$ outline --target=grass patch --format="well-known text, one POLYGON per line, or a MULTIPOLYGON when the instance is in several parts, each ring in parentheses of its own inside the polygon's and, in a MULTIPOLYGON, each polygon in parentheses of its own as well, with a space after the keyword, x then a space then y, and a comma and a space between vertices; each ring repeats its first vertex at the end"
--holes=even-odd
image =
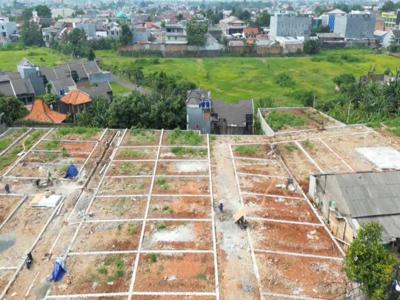
POLYGON ((152 253, 149 255, 149 259, 150 263, 156 263, 158 260, 159 254, 152 253))
POLYGON ((116 82, 112 82, 111 84, 112 92, 113 90, 113 95, 120 95, 127 94, 131 92, 131 90, 121 85, 116 82))
POLYGON ((275 80, 275 83, 282 87, 290 87, 290 88, 294 87, 296 83, 290 75, 286 73, 279 73, 275 80))
POLYGON ((306 121, 303 117, 296 116, 291 113, 279 111, 273 111, 268 114, 266 120, 268 124, 274 131, 278 131, 286 128, 295 127, 302 127, 306 125, 306 121))
POLYGON ((164 230, 168 227, 163 223, 159 223, 156 225, 156 229, 159 231, 164 230))
POLYGON ((198 273, 196 276, 197 279, 207 281, 207 275, 204 273, 198 273))
POLYGON ((120 153, 121 157, 127 159, 134 159, 141 158, 145 157, 146 154, 142 151, 127 149, 123 149, 120 153))
POLYGON ((81 137, 84 139, 88 139, 92 137, 102 130, 98 128, 94 128, 74 127, 67 127, 65 128, 59 128, 57 131, 57 135, 56 133, 57 138, 62 138, 68 135, 76 135, 81 137))
POLYGON ((165 178, 159 178, 156 180, 156 184, 161 187, 161 188, 165 190, 168 189, 169 185, 167 179, 165 178))
POLYGON ((297 146, 291 143, 289 144, 288 144, 284 146, 286 150, 290 153, 291 153, 298 150, 297 146))
POLYGON ((59 148, 60 146, 60 142, 58 141, 49 141, 47 142, 43 145, 43 146, 45 150, 55 150, 59 148))
POLYGON ((162 211, 163 213, 168 214, 173 214, 174 212, 174 211, 171 207, 166 205, 167 206, 163 206, 162 211))
POLYGON ((241 155, 254 155, 260 150, 260 146, 258 145, 242 145, 235 148, 235 152, 241 155))
POLYGON ((206 156, 207 154, 207 150, 203 149, 198 149, 179 147, 173 147, 171 150, 172 153, 177 157, 187 157, 206 156))
POLYGON ((189 145, 194 146, 201 145, 203 142, 203 138, 198 132, 192 131, 184 131, 177 129, 168 134, 168 142, 169 144, 178 145, 189 145))
POLYGON ((305 148, 308 150, 313 150, 315 146, 311 141, 307 139, 304 143, 303 142, 305 148))
POLYGON ((153 131, 152 130, 140 129, 135 128, 130 130, 131 140, 135 143, 142 145, 151 145, 156 143, 156 133, 153 131))
POLYGON ((136 234, 137 234, 138 230, 138 228, 136 224, 129 224, 127 230, 128 235, 133 236, 136 234))

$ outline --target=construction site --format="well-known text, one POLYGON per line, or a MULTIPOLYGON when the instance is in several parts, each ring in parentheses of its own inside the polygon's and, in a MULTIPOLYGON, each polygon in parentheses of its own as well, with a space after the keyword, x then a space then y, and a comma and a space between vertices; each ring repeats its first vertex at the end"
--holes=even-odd
POLYGON ((364 126, 348 126, 330 121, 322 128, 314 122, 285 130, 271 131, 264 135, 230 136, 201 135, 195 131, 166 130, 58 128, 8 128, 0 137, 0 295, 0 299, 105 299, 164 300, 260 299, 359 299, 358 290, 347 279, 343 269, 344 257, 352 236, 347 237, 321 214, 315 199, 309 195, 310 175, 384 171, 378 160, 386 153, 392 153, 390 169, 396 169, 399 139, 364 126), (53 273, 57 264, 62 275, 53 273))

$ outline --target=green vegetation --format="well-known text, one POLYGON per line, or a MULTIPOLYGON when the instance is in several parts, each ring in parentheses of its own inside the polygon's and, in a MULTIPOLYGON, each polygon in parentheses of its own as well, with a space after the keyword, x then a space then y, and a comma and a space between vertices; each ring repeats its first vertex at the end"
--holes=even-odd
POLYGON ((158 260, 159 254, 152 253, 149 255, 149 259, 150 263, 156 263, 158 260))
POLYGON ((248 145, 243 145, 235 148, 235 152, 241 155, 254 155, 260 150, 260 146, 258 145, 254 145, 246 146, 248 145))
POLYGON ((111 86, 113 93, 114 96, 117 95, 129 94, 131 91, 131 90, 121 85, 116 82, 112 82, 111 85, 111 86))
MULTIPOLYGON (((11 126, 15 120, 17 120, 24 117, 24 116, 28 114, 28 110, 24 107, 23 103, 16 98, 12 97, 5 97, 1 95, 0 96, 0 113, 4 113, 2 120, 6 125, 11 126)), ((0 55, 1 57, 1 53, 0 51, 0 55)))
POLYGON ((63 55, 51 49, 45 48, 39 48, 31 47, 21 50, 0 50, 0 70, 5 71, 15 72, 17 64, 21 63, 21 60, 25 58, 29 60, 33 63, 43 67, 53 67, 71 60, 71 58, 63 55))
POLYGON ((158 231, 166 229, 168 227, 163 223, 158 223, 156 226, 156 227, 158 231))
POLYGON ((161 187, 161 188, 165 190, 168 189, 169 185, 167 179, 165 178, 159 178, 156 180, 156 184, 161 187))
POLYGON ((295 115, 289 112, 277 111, 273 111, 268 114, 268 115, 266 119, 267 122, 270 127, 275 131, 281 130, 286 128, 295 127, 301 127, 305 125, 306 125, 306 120, 303 118, 295 115))
POLYGON ((285 73, 281 73, 276 76, 275 83, 282 87, 294 87, 296 83, 295 82, 289 74, 285 73))
POLYGON ((173 131, 174 132, 168 134, 168 139, 167 139, 169 144, 178 145, 188 145, 195 146, 199 145, 203 143, 203 138, 198 132, 192 131, 182 131, 178 129, 177 129, 173 131))
POLYGON ((58 138, 62 138, 68 135, 76 135, 81 137, 84 139, 89 139, 96 135, 96 134, 100 132, 101 129, 97 128, 93 128, 75 127, 67 127, 63 128, 59 128, 57 131, 56 137, 58 138))
MULTIPOLYGON (((116 280, 121 279, 125 274, 124 265, 125 267, 125 262, 124 260, 117 256, 108 256, 102 264, 97 268, 97 272, 100 276, 102 278, 98 278, 105 282, 112 282, 116 280)), ((92 275, 93 278, 97 278, 99 277, 95 275, 92 275)))
POLYGON ((142 151, 136 150, 127 149, 123 149, 120 153, 121 157, 124 159, 135 159, 144 158, 146 154, 142 151))
POLYGON ((128 235, 133 236, 137 233, 138 229, 137 225, 135 224, 128 224, 128 230, 127 228, 128 235))
POLYGON ((169 214, 173 214, 174 212, 174 210, 169 206, 163 206, 162 211, 164 213, 169 214))
POLYGON ((157 141, 156 136, 156 132, 152 130, 141 129, 139 128, 134 128, 136 129, 131 129, 129 132, 131 142, 132 140, 135 144, 146 145, 151 145, 156 143, 157 141))
POLYGON ((27 131, 27 128, 22 128, 15 130, 9 134, 8 134, 3 138, 0 139, 0 152, 4 150, 10 145, 20 136, 27 131))
MULTIPOLYGON (((269 97, 275 99, 278 105, 297 105, 301 104, 293 94, 294 90, 290 87, 281 87, 275 81, 275 75, 285 71, 295 82, 295 90, 314 91, 320 100, 324 101, 335 95, 335 86, 333 79, 345 71, 352 74, 357 78, 367 73, 373 66, 378 73, 383 73, 386 68, 396 69, 400 67, 400 59, 384 54, 377 54, 368 49, 341 49, 337 50, 323 51, 313 57, 278 57, 256 58, 234 57, 208 58, 150 59, 141 59, 144 74, 147 75, 162 71, 170 75, 179 76, 183 78, 188 78, 201 88, 211 91, 213 98, 235 103, 241 99, 253 99, 269 97)), ((134 61, 131 57, 122 57, 111 51, 98 51, 97 56, 103 58, 103 66, 108 69, 113 67, 119 68, 134 61)))
POLYGON ((294 151, 298 150, 297 146, 295 144, 291 143, 290 143, 288 144, 287 144, 284 146, 286 150, 290 153, 294 152, 294 151))
POLYGON ((347 275, 350 280, 357 282, 361 284, 361 289, 373 300, 388 299, 387 289, 391 282, 395 267, 398 263, 397 259, 386 249, 382 243, 382 225, 375 223, 367 223, 369 224, 362 225, 357 234, 357 236, 353 241, 350 246, 345 259, 345 270, 347 275))
POLYGON ((171 151, 175 156, 180 158, 185 157, 195 157, 199 156, 203 157, 207 155, 207 150, 203 149, 199 149, 180 147, 173 147, 171 150, 171 151))
POLYGON ((204 273, 198 273, 196 276, 197 279, 207 281, 207 275, 204 273))
POLYGON ((55 150, 59 148, 60 146, 60 142, 58 141, 49 141, 45 143, 43 147, 44 147, 45 150, 55 150))

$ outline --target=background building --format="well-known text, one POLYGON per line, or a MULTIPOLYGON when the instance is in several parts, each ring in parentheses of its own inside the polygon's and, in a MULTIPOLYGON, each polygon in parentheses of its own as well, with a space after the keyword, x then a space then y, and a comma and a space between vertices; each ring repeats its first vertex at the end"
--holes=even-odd
POLYGON ((275 15, 271 16, 270 27, 270 38, 275 39, 278 37, 304 37, 306 38, 310 36, 311 32, 311 26, 312 20, 310 17, 306 16, 282 15, 275 15))
POLYGON ((357 12, 353 12, 343 16, 336 16, 335 21, 335 25, 334 32, 347 39, 374 39, 375 21, 376 17, 368 13, 357 12))

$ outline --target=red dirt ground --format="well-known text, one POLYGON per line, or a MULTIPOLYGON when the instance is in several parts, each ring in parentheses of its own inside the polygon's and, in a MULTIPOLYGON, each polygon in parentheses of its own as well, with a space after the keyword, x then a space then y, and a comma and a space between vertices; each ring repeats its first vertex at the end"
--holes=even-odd
POLYGON ((189 292, 193 291, 200 292, 211 292, 215 291, 213 254, 180 254, 168 255, 164 254, 159 256, 149 255, 144 255, 140 257, 139 265, 134 290, 139 291, 172 291, 189 292))
POLYGON ((154 167, 155 162, 113 162, 110 168, 107 173, 107 176, 118 176, 139 175, 152 175, 154 167))
POLYGON ((241 175, 239 177, 241 188, 243 192, 249 192, 256 193, 277 195, 295 197, 301 197, 302 199, 302 194, 290 191, 291 190, 286 189, 287 179, 271 178, 257 176, 241 175))
POLYGON ((235 160, 237 170, 238 172, 256 174, 266 175, 281 176, 289 176, 288 174, 281 164, 277 161, 272 160, 270 161, 258 161, 260 162, 250 160, 240 159, 235 160))
POLYGON ((158 163, 157 170, 157 175, 208 175, 208 162, 189 162, 185 161, 179 162, 166 162, 162 161, 158 163))
POLYGON ((147 194, 149 191, 151 179, 149 178, 106 178, 104 181, 100 190, 100 195, 128 195, 147 194))
POLYGON ((212 231, 211 222, 171 222, 147 222, 146 225, 144 238, 142 248, 148 250, 186 250, 190 249, 203 250, 212 250, 212 231))
POLYGON ((0 196, 0 224, 2 224, 7 217, 8 217, 11 212, 22 199, 21 197, 4 196, 0 196))
POLYGON ((56 284, 52 290, 51 295, 65 295, 72 294, 95 293, 128 292, 130 282, 132 265, 135 259, 135 254, 121 254, 119 255, 98 255, 70 256, 67 260, 68 272, 65 277, 61 282, 56 284), (123 276, 115 279, 116 266, 115 261, 122 260, 123 262, 123 276), (112 284, 108 283, 108 279, 112 279, 112 284), (107 274, 103 274, 105 273, 104 269, 107 269, 107 274))
POLYGON ((268 292, 302 296, 327 299, 344 299, 344 293, 346 289, 346 282, 344 274, 342 271, 342 263, 338 261, 326 259, 320 259, 281 255, 257 253, 256 256, 260 272, 262 286, 264 291, 268 292))
POLYGON ((328 256, 340 256, 340 252, 328 234, 322 226, 314 226, 290 224, 285 224, 269 222, 258 222, 252 221, 251 225, 254 238, 254 248, 262 250, 267 250, 292 252, 328 256))
POLYGON ((108 220, 113 219, 126 219, 143 218, 147 202, 147 197, 124 197, 118 198, 114 197, 98 198, 94 200, 90 209, 90 213, 93 213, 93 219, 104 219, 108 220))
POLYGON ((162 177, 158 177, 155 181, 153 190, 153 194, 209 194, 209 179, 199 179, 199 180, 187 178, 181 178, 177 179, 169 178, 165 178, 165 184, 162 177))
POLYGON ((209 218, 211 214, 211 202, 210 198, 206 197, 152 197, 150 204, 149 214, 149 218, 209 218))
POLYGON ((319 223, 319 220, 305 200, 297 199, 293 199, 274 197, 250 196, 245 196, 243 200, 244 200, 247 210, 247 216, 253 216, 274 219, 292 221, 304 222, 319 223))
POLYGON ((108 251, 131 250, 137 250, 141 228, 141 222, 102 222, 100 223, 84 223, 79 232, 73 247, 73 252, 100 251, 108 251))

